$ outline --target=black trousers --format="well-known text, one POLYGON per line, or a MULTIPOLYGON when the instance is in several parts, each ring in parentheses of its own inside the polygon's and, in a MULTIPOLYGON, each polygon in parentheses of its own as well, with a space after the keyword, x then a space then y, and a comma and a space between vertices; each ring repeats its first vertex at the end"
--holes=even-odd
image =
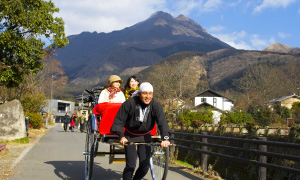
POLYGON ((136 145, 128 145, 124 147, 125 151, 126 162, 126 166, 123 172, 123 180, 132 180, 132 178, 136 165, 137 156, 139 159, 139 166, 133 178, 133 180, 140 180, 146 175, 148 171, 150 166, 151 148, 150 146, 140 145, 134 146, 136 145))
POLYGON ((80 131, 83 132, 84 128, 84 123, 80 123, 80 131))
POLYGON ((67 131, 68 126, 69 122, 64 122, 64 130, 67 131))

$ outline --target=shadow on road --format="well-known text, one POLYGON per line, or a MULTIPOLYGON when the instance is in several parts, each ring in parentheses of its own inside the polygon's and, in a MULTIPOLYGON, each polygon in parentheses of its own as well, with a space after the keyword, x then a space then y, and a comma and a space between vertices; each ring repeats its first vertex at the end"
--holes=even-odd
MULTIPOLYGON (((84 179, 84 173, 85 175, 84 168, 84 161, 49 161, 44 163, 49 164, 50 164, 54 166, 55 169, 54 172, 58 178, 66 180, 67 179, 81 180, 84 179)), ((122 171, 113 171, 109 169, 105 169, 101 167, 98 163, 94 163, 93 174, 93 178, 91 179, 101 179, 110 180, 121 179, 122 175, 122 171)))

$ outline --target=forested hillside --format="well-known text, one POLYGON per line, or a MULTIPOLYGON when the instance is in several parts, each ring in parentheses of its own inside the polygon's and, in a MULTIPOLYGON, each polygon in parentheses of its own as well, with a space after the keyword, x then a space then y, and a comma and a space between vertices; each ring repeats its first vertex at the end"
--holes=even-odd
POLYGON ((299 93, 297 89, 300 84, 300 56, 298 55, 261 51, 249 51, 241 50, 223 49, 207 53, 199 52, 183 52, 175 54, 164 59, 160 62, 140 72, 138 75, 142 80, 152 82, 155 88, 155 96, 162 100, 178 97, 191 100, 198 93, 209 88, 222 92, 228 97, 237 100, 237 107, 245 108, 253 103, 262 104, 267 100, 295 93, 299 93))

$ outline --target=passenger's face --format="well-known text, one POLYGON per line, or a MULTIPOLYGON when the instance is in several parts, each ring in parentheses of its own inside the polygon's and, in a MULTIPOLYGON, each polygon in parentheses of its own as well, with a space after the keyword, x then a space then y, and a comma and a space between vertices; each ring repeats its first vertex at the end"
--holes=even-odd
POLYGON ((112 86, 116 88, 120 88, 120 82, 118 81, 116 81, 112 83, 112 86))
POLYGON ((129 83, 130 88, 134 88, 133 89, 137 87, 138 85, 138 81, 137 81, 134 79, 132 77, 129 83))
POLYGON ((139 92, 140 100, 145 104, 149 104, 151 101, 153 97, 153 92, 149 91, 145 91, 143 92, 139 92))

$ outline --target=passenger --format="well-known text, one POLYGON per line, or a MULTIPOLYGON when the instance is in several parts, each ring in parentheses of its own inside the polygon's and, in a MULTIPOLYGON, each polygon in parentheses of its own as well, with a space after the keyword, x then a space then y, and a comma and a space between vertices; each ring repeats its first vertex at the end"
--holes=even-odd
POLYGON ((122 103, 125 101, 125 97, 123 91, 122 93, 123 87, 122 89, 121 85, 123 82, 119 76, 115 75, 111 75, 109 79, 108 80, 109 84, 105 86, 105 88, 100 94, 98 102, 99 103, 107 102, 112 103, 122 103))
MULTIPOLYGON (((169 129, 162 106, 159 102, 153 99, 153 88, 151 84, 147 82, 141 84, 139 88, 138 95, 130 98, 122 104, 115 118, 112 126, 110 132, 118 135, 120 139, 120 144, 125 145, 128 141, 133 142, 151 142, 151 135, 150 130, 152 130, 155 124, 157 124, 162 136, 161 147, 168 147, 170 143, 168 140, 170 134, 169 129), (125 132, 122 130, 125 126, 125 132)), ((147 173, 150 167, 151 147, 144 144, 140 144, 136 147, 132 144, 130 145, 124 146, 125 152, 126 164, 125 168, 123 172, 123 180, 138 180, 142 179, 147 173), (133 178, 134 169, 135 171, 137 157, 139 157, 139 167, 135 173, 133 178)))
POLYGON ((132 76, 130 77, 129 77, 125 85, 124 90, 126 100, 130 98, 135 91, 139 90, 138 84, 139 86, 139 81, 136 76, 132 76))

